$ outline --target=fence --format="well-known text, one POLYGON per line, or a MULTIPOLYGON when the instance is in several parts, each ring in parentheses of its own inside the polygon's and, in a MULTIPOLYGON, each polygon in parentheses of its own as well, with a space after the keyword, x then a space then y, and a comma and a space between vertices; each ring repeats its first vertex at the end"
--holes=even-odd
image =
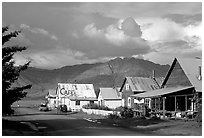
POLYGON ((107 116, 107 115, 116 113, 119 114, 115 111, 110 111, 95 109, 86 109, 82 108, 82 111, 88 114, 93 114, 98 115, 107 116))

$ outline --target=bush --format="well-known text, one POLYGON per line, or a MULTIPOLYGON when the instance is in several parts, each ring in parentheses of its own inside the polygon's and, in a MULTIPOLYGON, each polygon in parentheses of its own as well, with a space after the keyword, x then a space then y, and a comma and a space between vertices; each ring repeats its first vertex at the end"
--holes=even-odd
POLYGON ((196 99, 196 103, 197 111, 198 111, 195 117, 195 121, 196 121, 200 124, 198 125, 202 124, 202 100, 197 94, 196 97, 197 95, 196 99))
POLYGON ((82 106, 83 108, 88 109, 94 109, 105 110, 110 111, 111 109, 105 106, 99 106, 98 104, 92 103, 90 104, 89 104, 82 106))
POLYGON ((121 109, 120 110, 121 117, 128 118, 132 118, 134 115, 134 113, 132 109, 131 108, 123 107, 121 107, 117 109, 121 109))
POLYGON ((198 108, 198 112, 195 118, 195 119, 198 123, 202 122, 202 105, 200 103, 200 106, 198 108))
POLYGON ((106 117, 109 119, 118 119, 120 117, 116 114, 110 114, 106 117))
POLYGON ((86 109, 98 109, 99 107, 97 104, 93 103, 85 105, 81 106, 86 109))

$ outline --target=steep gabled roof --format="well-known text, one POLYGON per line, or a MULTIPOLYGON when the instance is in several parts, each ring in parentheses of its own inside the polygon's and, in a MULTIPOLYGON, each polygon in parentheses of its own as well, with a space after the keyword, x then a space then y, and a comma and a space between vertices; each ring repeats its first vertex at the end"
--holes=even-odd
POLYGON ((160 77, 160 79, 147 78, 141 77, 126 77, 122 87, 121 86, 121 91, 122 89, 123 88, 126 81, 127 81, 130 86, 130 87, 132 90, 133 91, 138 91, 142 92, 147 91, 158 89, 160 88, 161 81, 162 81, 160 77), (158 82, 155 80, 161 80, 158 82))
POLYGON ((163 83, 162 86, 163 87, 165 86, 169 78, 169 77, 173 70, 176 63, 178 62, 180 65, 182 69, 192 85, 193 86, 194 86, 196 91, 198 92, 202 92, 202 79, 200 80, 198 79, 199 73, 199 65, 201 68, 202 64, 202 59, 196 59, 198 58, 193 59, 185 58, 175 58, 171 66, 168 71, 163 83))
POLYGON ((112 88, 100 88, 100 92, 99 95, 104 99, 121 99, 121 97, 116 89, 112 88))
POLYGON ((62 83, 58 83, 58 94, 61 98, 61 96, 71 97, 69 96, 78 97, 87 97, 85 98, 91 97, 95 97, 96 99, 96 95, 95 93, 93 84, 78 84, 62 83))

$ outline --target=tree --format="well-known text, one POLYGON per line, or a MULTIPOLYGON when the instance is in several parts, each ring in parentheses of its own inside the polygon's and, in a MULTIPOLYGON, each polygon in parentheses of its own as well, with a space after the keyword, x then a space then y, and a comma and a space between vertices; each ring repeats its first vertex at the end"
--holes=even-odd
POLYGON ((25 48, 27 47, 13 46, 6 46, 5 43, 8 42, 13 38, 17 37, 20 32, 21 34, 21 31, 9 31, 9 27, 7 25, 6 27, 2 27, 2 113, 5 114, 12 114, 13 112, 12 108, 11 110, 11 105, 16 101, 20 100, 24 97, 26 96, 27 92, 23 91, 26 89, 30 89, 32 85, 28 85, 20 87, 15 87, 11 85, 17 80, 19 76, 21 71, 26 70, 30 63, 30 61, 23 65, 17 66, 14 65, 15 63, 13 56, 16 52, 20 52, 27 49, 25 48))

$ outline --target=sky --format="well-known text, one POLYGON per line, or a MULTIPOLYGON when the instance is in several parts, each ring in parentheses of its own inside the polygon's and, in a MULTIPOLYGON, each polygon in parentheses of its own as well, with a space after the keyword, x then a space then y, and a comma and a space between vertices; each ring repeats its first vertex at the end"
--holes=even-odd
POLYGON ((131 57, 140 58, 161 64, 171 64, 175 57, 193 58, 202 56, 202 3, 200 2, 150 2, 97 2, 54 2, 40 2, 36 3, 28 2, 21 3, 17 2, 2 2, 2 26, 9 26, 11 30, 22 30, 21 34, 16 38, 11 40, 11 44, 17 44, 28 47, 25 51, 18 53, 14 56, 16 65, 20 65, 31 60, 31 66, 46 69, 52 69, 59 68, 63 66, 87 63, 104 62, 117 57, 131 57))

